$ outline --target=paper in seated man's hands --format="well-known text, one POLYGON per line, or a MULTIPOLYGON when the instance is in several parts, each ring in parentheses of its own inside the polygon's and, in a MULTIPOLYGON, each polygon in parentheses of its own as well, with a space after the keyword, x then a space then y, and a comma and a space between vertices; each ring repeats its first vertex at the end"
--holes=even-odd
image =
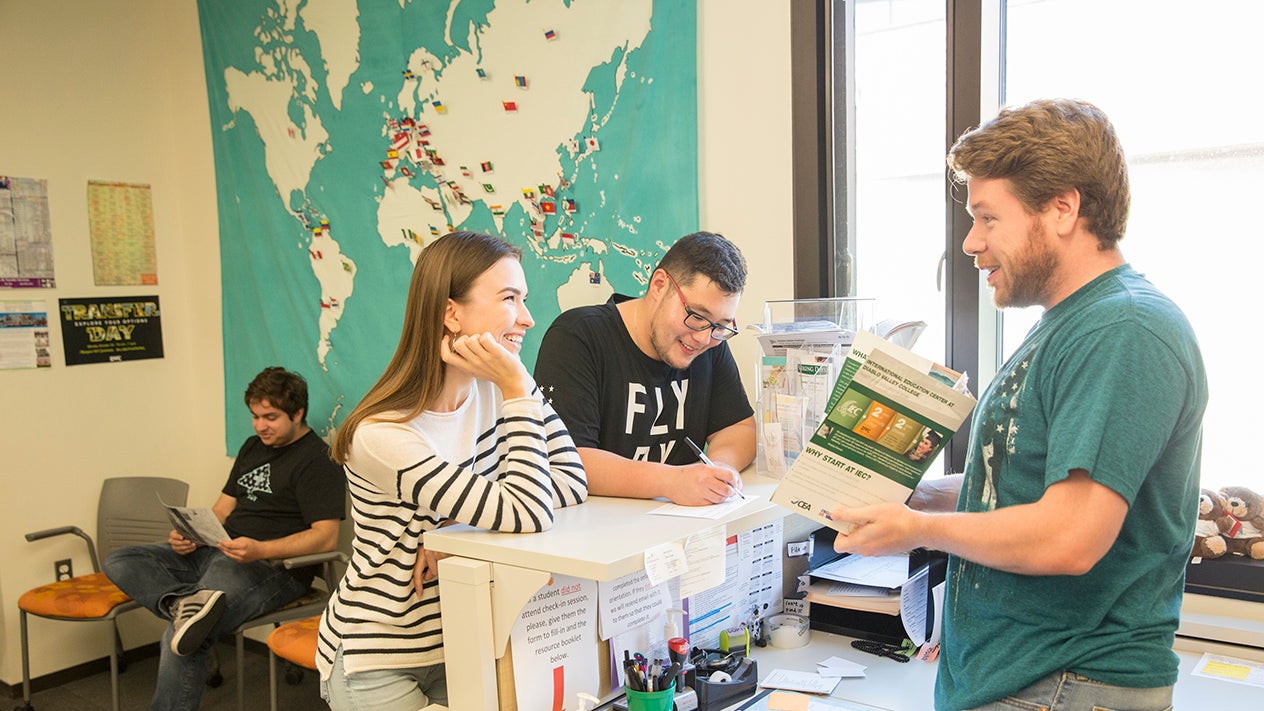
POLYGON ((259 541, 246 537, 238 537, 218 542, 217 547, 224 555, 238 563, 247 563, 268 558, 259 541))
POLYGON ((840 531, 834 539, 835 552, 855 553, 869 557, 901 554, 920 546, 917 536, 921 528, 920 518, 925 515, 914 511, 901 503, 881 503, 866 506, 850 508, 842 507, 830 511, 829 517, 834 523, 852 525, 848 534, 840 531))
POLYGON ((742 480, 738 471, 723 465, 710 465, 700 462, 678 467, 676 471, 668 472, 669 484, 666 496, 671 502, 684 506, 702 506, 722 503, 739 494, 742 487, 742 480))
POLYGON ((168 542, 173 551, 181 555, 187 555, 193 552, 197 548, 197 544, 184 537, 175 530, 169 532, 168 542))

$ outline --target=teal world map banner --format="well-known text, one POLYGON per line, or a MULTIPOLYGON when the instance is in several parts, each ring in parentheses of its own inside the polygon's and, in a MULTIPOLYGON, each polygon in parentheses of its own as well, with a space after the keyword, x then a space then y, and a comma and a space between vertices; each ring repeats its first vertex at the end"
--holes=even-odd
POLYGON ((545 328, 563 309, 606 300, 612 292, 640 295, 656 262, 675 239, 698 229, 696 6, 688 0, 359 0, 233 0, 198 0, 216 168, 222 278, 227 453, 233 453, 252 431, 240 397, 255 374, 271 364, 302 372, 310 385, 309 424, 324 436, 330 433, 380 375, 397 343, 411 268, 423 246, 455 228, 498 234, 521 248, 536 326, 527 336, 522 356, 531 369, 545 328))

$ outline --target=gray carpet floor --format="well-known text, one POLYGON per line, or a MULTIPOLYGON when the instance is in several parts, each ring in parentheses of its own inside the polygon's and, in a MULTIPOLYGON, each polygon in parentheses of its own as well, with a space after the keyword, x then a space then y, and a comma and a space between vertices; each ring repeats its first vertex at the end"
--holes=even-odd
MULTIPOLYGON (((104 671, 33 693, 32 704, 35 711, 111 711, 110 675, 107 666, 104 671)), ((154 654, 132 661, 120 676, 120 711, 142 711, 149 708, 154 689, 158 659, 155 646, 154 654)), ((284 711, 315 711, 328 709, 320 698, 317 672, 305 670, 298 686, 286 682, 284 662, 278 661, 278 708, 284 711)), ((199 711, 237 711, 237 699, 235 650, 230 638, 217 646, 224 681, 218 688, 205 687, 199 711)), ((268 655, 261 645, 248 645, 246 649, 245 678, 245 707, 247 711, 266 711, 269 707, 269 676, 268 655)), ((16 689, 18 697, 9 708, 21 708, 20 682, 16 689)))

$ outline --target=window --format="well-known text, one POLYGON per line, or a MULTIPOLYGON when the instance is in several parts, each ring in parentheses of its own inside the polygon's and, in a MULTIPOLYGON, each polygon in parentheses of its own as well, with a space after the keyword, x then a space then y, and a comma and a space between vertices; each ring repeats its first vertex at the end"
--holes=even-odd
POLYGON ((999 103, 1020 103, 1039 97, 1066 96, 1090 100, 1111 115, 1129 156, 1133 198, 1128 234, 1120 245, 1126 258, 1184 308, 1199 335, 1212 395, 1204 425, 1203 484, 1212 488, 1243 482, 1245 476, 1228 461, 1249 421, 1240 409, 1252 390, 1239 385, 1234 366, 1251 356, 1255 325, 1250 319, 1256 266, 1264 255, 1264 241, 1248 211, 1264 190, 1264 98, 1253 77, 1264 63, 1264 45, 1256 37, 1264 21, 1264 4, 1249 0, 1192 3, 1163 0, 1142 4, 1125 0, 820 0, 832 45, 824 61, 851 56, 853 71, 838 73, 825 95, 848 109, 832 108, 834 122, 826 132, 835 144, 854 146, 851 166, 832 165, 835 200, 846 209, 827 228, 849 232, 844 244, 853 258, 854 295, 876 297, 879 316, 919 317, 930 324, 915 350, 971 372, 976 393, 1040 315, 1040 308, 996 312, 959 246, 969 222, 960 205, 948 204, 943 156, 954 135, 993 115, 999 103), (963 333, 975 342, 963 348, 963 333))

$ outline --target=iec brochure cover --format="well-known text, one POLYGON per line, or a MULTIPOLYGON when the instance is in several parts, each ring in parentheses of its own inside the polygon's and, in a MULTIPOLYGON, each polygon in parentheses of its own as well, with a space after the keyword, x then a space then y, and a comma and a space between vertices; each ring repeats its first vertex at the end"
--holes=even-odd
POLYGON ((829 519, 828 511, 839 506, 852 507, 888 501, 905 502, 940 450, 966 419, 977 401, 965 390, 966 377, 865 331, 858 333, 829 398, 824 419, 775 489, 770 501, 842 531, 842 527, 829 519))

